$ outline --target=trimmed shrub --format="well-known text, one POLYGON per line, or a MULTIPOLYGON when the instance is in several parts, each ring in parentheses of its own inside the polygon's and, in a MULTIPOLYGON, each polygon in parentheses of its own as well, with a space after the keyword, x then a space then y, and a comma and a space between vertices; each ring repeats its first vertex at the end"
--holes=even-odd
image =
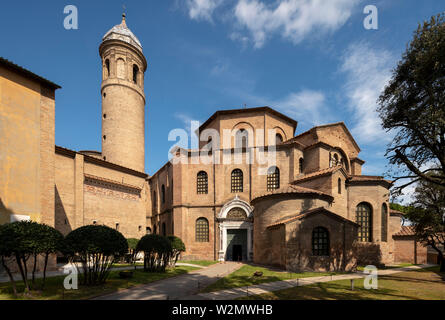
POLYGON ((78 264, 75 265, 79 273, 83 274, 82 284, 87 285, 95 285, 104 283, 108 277, 112 265, 128 252, 128 246, 127 241, 121 233, 107 226, 101 226, 91 225, 79 228, 68 234, 65 240, 65 244, 64 253, 68 256, 71 263, 77 260, 82 264, 82 270, 79 270, 78 264))
POLYGON ((175 236, 168 236, 167 238, 170 242, 172 249, 170 253, 169 262, 169 266, 171 267, 175 267, 179 257, 180 257, 181 253, 185 251, 186 249, 185 245, 181 239, 175 236))
POLYGON ((144 271, 155 272, 165 272, 166 267, 168 264, 169 259, 172 248, 170 241, 165 237, 159 235, 151 234, 143 237, 139 242, 137 248, 137 252, 144 251, 144 271))
POLYGON ((44 258, 44 274, 42 288, 44 287, 46 276, 46 272, 49 255, 58 252, 61 248, 61 244, 63 241, 63 236, 60 232, 49 226, 29 221, 20 221, 0 226, 0 258, 2 264, 10 278, 14 293, 16 294, 15 283, 8 265, 12 262, 16 262, 23 280, 26 293, 33 289, 39 256, 42 255, 44 258), (28 263, 30 258, 33 258, 32 275, 31 286, 28 279, 28 263))
POLYGON ((139 240, 134 238, 130 238, 126 240, 128 245, 129 251, 126 256, 125 259, 126 262, 129 263, 133 264, 135 269, 136 269, 136 262, 138 253, 137 248, 137 246, 139 242, 139 240))

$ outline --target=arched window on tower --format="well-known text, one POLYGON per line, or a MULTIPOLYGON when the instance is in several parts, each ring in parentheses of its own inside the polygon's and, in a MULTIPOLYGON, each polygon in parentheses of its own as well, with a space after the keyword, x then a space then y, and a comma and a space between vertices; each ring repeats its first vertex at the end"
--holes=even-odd
POLYGON ((106 59, 105 62, 105 66, 106 70, 105 71, 106 77, 109 77, 110 75, 110 63, 109 59, 106 59))
POLYGON ((157 212, 157 195, 155 190, 153 193, 153 198, 152 202, 153 206, 153 214, 156 214, 157 212))
POLYGON ((208 176, 206 172, 204 171, 200 171, 197 176, 197 194, 208 194, 208 176))
POLYGON ((165 189, 165 185, 162 185, 161 189, 162 195, 162 202, 164 205, 166 198, 165 189))
POLYGON ((360 226, 358 232, 358 240, 362 242, 371 242, 372 240, 372 210, 371 206, 367 203, 360 203, 356 208, 356 221, 360 226))
POLYGON ((117 77, 120 79, 126 79, 125 73, 126 75, 125 68, 125 61, 123 59, 119 58, 117 61, 117 69, 116 67, 117 73, 117 77))
POLYGON ((283 142, 283 138, 281 134, 277 133, 279 134, 276 134, 276 145, 278 145, 282 143, 283 142))
POLYGON ((302 174, 303 174, 304 170, 304 160, 305 159, 301 158, 299 160, 299 173, 302 174))
POLYGON ((196 220, 195 231, 195 241, 198 242, 209 242, 209 223, 207 219, 205 218, 200 218, 196 220))
POLYGON ((236 132, 235 143, 235 148, 240 149, 238 148, 242 148, 244 149, 248 147, 249 143, 249 136, 248 131, 244 129, 241 129, 236 132))
POLYGON ((272 191, 280 188, 280 171, 278 167, 272 167, 268 169, 267 182, 267 189, 268 191, 272 191))
POLYGON ((388 218, 388 211, 386 203, 384 203, 382 204, 381 213, 381 241, 383 242, 387 242, 387 238, 388 218))
POLYGON ((134 64, 133 67, 133 82, 136 84, 138 84, 139 68, 138 66, 134 64))
POLYGON ((236 169, 232 171, 231 178, 231 192, 234 193, 242 193, 243 191, 243 173, 240 169, 236 169))

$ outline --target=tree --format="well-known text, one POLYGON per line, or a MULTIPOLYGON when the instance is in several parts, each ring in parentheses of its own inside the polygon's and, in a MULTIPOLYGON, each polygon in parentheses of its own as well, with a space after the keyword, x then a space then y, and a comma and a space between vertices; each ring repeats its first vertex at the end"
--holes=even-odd
MULTIPOLYGON (((414 225, 416 235, 420 242, 431 247, 438 252, 440 264, 440 271, 445 272, 444 248, 445 244, 445 187, 440 187, 428 181, 424 181, 419 183, 415 190, 414 195, 415 200, 409 210, 408 209, 407 217, 414 225)), ((438 173, 430 173, 434 175, 438 173)))
POLYGON ((63 248, 64 238, 62 234, 57 230, 49 226, 42 224, 39 231, 39 254, 42 254, 44 257, 44 264, 43 275, 42 290, 44 289, 46 280, 46 274, 49 256, 52 254, 56 254, 57 252, 61 252, 63 248))
POLYGON ((11 283, 14 295, 17 296, 17 289, 14 278, 10 269, 10 265, 13 260, 13 249, 15 245, 14 242, 14 236, 11 228, 5 227, 8 225, 0 225, 0 260, 4 269, 7 273, 11 283))
MULTIPOLYGON (((28 262, 30 257, 35 255, 35 253, 39 251, 39 242, 38 231, 40 227, 39 223, 28 221, 21 221, 3 225, 1 230, 3 239, 9 240, 3 244, 4 248, 4 251, 14 258, 20 272, 25 288, 25 294, 29 293, 31 288, 28 279, 28 262)), ((34 261, 33 274, 35 273, 36 266, 35 268, 36 261, 34 261)))
POLYGON ((159 235, 151 234, 143 237, 139 242, 137 248, 138 251, 144 251, 144 271, 155 272, 165 272, 166 266, 167 266, 172 248, 170 241, 165 237, 159 235))
MULTIPOLYGON (((77 258, 81 261, 83 275, 82 284, 87 285, 95 285, 105 283, 113 263, 128 252, 128 245, 126 240, 120 232, 106 226, 89 225, 76 229, 67 235, 64 242, 64 252, 72 264, 77 258)), ((78 271, 80 273, 79 267, 75 264, 78 271)))
POLYGON ((170 253, 169 262, 169 266, 174 267, 175 267, 180 254, 186 250, 185 246, 182 240, 179 238, 175 236, 168 236, 167 238, 170 242, 172 249, 170 253))
POLYGON ((419 26, 412 40, 398 65, 394 71, 390 82, 380 97, 378 110, 384 128, 390 131, 395 131, 395 136, 387 151, 390 162, 395 167, 400 168, 400 172, 394 177, 396 181, 405 181, 392 192, 396 195, 401 194, 402 190, 412 184, 422 181, 426 181, 436 186, 445 187, 445 41, 445 14, 440 14, 419 26))
POLYGON ((128 262, 134 265, 135 271, 136 269, 136 263, 138 251, 137 250, 137 246, 139 242, 139 240, 134 238, 129 238, 131 239, 127 239, 128 246, 129 250, 128 259, 127 263, 128 262))

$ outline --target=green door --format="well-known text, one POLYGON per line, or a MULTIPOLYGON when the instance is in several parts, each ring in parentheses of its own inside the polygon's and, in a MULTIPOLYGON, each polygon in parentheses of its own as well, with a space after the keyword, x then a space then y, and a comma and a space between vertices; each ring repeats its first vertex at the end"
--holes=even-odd
POLYGON ((226 261, 247 261, 247 229, 228 229, 227 232, 227 240, 226 261))

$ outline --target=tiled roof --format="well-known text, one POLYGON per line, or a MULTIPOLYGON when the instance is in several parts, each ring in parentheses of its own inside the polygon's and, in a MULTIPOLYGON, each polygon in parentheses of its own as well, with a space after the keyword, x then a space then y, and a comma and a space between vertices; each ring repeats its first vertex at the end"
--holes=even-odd
POLYGON ((393 182, 389 180, 387 180, 380 176, 373 176, 357 175, 353 175, 355 176, 351 176, 348 180, 350 182, 384 182, 391 185, 393 182))
POLYGON ((265 193, 255 197, 253 200, 260 198, 278 194, 308 194, 324 196, 331 198, 333 197, 330 195, 320 191, 312 189, 297 186, 291 185, 282 188, 271 191, 269 191, 265 193))
POLYGON ((402 227, 399 232, 395 233, 393 236, 414 236, 415 234, 415 230, 413 226, 402 226, 402 227))
POLYGON ((360 148, 355 140, 349 131, 344 122, 339 122, 335 123, 323 125, 322 125, 314 127, 307 131, 300 134, 289 140, 287 141, 295 141, 299 139, 301 137, 308 134, 313 132, 317 129, 322 128, 336 126, 340 125, 341 126, 344 128, 346 133, 349 137, 354 146, 356 147, 359 152, 360 150, 360 148))
POLYGON ((291 118, 269 107, 265 106, 263 107, 248 108, 242 109, 237 109, 221 110, 217 111, 200 126, 198 130, 194 131, 196 132, 200 132, 204 130, 210 123, 220 115, 231 114, 237 114, 253 112, 268 112, 277 116, 291 123, 295 130, 298 124, 298 122, 291 118))
POLYGON ((304 211, 293 216, 284 218, 284 219, 279 220, 273 224, 270 225, 266 228, 271 228, 276 227, 280 225, 288 224, 289 223, 299 219, 303 219, 313 214, 322 212, 332 216, 336 218, 351 224, 358 226, 356 223, 337 214, 331 211, 330 211, 323 207, 319 207, 319 208, 312 209, 304 211))
POLYGON ((342 168, 341 164, 340 166, 331 167, 331 168, 324 169, 310 173, 309 173, 298 178, 293 181, 293 184, 304 181, 309 180, 315 178, 317 178, 321 176, 328 175, 338 170, 342 169, 342 168))
POLYGON ((393 214, 404 215, 406 214, 402 212, 397 210, 390 209, 390 214, 393 214))
MULTIPOLYGON (((85 162, 93 163, 100 166, 105 167, 122 172, 137 176, 143 178, 148 178, 148 175, 146 173, 142 172, 116 164, 84 154, 83 154, 85 162)), ((56 154, 64 155, 74 159, 76 155, 81 153, 65 148, 56 145, 55 150, 56 154)))
POLYGON ((56 90, 62 88, 58 85, 34 73, 4 58, 0 57, 0 65, 19 73, 27 77, 37 81, 41 83, 54 90, 56 90))
POLYGON ((119 40, 127 43, 135 47, 141 51, 142 53, 142 46, 139 40, 138 39, 127 26, 126 23, 125 15, 124 13, 122 23, 113 27, 112 29, 107 32, 103 38, 103 42, 107 41, 108 40, 119 40))

